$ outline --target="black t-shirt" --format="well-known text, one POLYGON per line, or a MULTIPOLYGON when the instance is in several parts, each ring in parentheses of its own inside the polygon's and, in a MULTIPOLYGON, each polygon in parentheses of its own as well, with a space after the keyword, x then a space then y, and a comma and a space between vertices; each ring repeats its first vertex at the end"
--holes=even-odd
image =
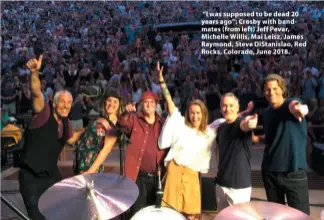
MULTIPOLYGON (((278 108, 274 109, 270 106, 264 110, 262 117, 264 124, 263 126, 265 134, 265 147, 262 165, 262 171, 279 172, 291 172, 306 169, 307 167, 306 157, 307 133, 307 123, 305 118, 300 122, 289 112, 289 104, 293 99, 290 98, 285 100, 283 104, 278 108)), ((300 99, 295 99, 300 102, 300 99)))
POLYGON ((251 132, 246 132, 242 131, 240 127, 240 123, 244 118, 239 118, 234 122, 230 124, 225 122, 218 128, 217 137, 216 138, 219 150, 219 162, 218 173, 217 177, 216 182, 221 186, 239 189, 246 188, 251 186, 251 156, 252 134, 251 132))

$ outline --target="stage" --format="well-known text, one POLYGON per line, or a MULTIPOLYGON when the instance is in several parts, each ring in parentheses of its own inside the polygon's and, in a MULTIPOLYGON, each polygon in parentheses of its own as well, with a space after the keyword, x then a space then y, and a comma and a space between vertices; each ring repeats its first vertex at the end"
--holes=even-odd
MULTIPOLYGON (((13 203, 22 211, 26 214, 26 210, 23 203, 22 198, 18 190, 19 186, 17 179, 19 169, 11 167, 3 168, 1 175, 1 185, 2 195, 9 199, 13 203)), ((319 176, 309 168, 308 171, 309 188, 311 217, 316 220, 320 218, 320 213, 324 208, 324 176, 319 176)), ((252 151, 252 186, 253 184, 252 193, 252 200, 261 201, 266 201, 266 198, 260 174, 261 163, 263 152, 263 145, 254 145, 252 151)), ((105 172, 110 172, 119 173, 119 151, 115 148, 106 160, 105 163, 105 172)), ((215 199, 211 193, 207 194, 210 190, 210 178, 213 178, 216 174, 217 170, 214 171, 202 176, 206 180, 203 180, 207 187, 207 189, 203 189, 203 203, 213 204, 215 199)), ((59 166, 62 173, 63 177, 70 177, 72 174, 72 165, 73 153, 70 151, 66 151, 66 161, 59 161, 59 166)), ((1 205, 1 219, 5 220, 14 217, 21 219, 2 202, 1 205)), ((214 205, 207 206, 203 204, 203 215, 202 219, 206 220, 213 219, 216 214, 216 210, 210 209, 214 205)))

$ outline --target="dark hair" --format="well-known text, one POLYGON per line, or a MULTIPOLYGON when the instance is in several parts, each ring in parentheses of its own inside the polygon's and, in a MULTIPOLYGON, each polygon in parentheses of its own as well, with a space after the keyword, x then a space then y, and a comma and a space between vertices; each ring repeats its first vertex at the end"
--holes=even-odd
POLYGON ((113 89, 108 89, 110 90, 105 91, 101 99, 99 106, 99 108, 101 116, 107 118, 108 116, 105 108, 106 102, 106 100, 110 97, 111 97, 115 98, 119 100, 119 106, 117 116, 119 117, 125 110, 124 100, 123 99, 121 94, 117 91, 113 89))

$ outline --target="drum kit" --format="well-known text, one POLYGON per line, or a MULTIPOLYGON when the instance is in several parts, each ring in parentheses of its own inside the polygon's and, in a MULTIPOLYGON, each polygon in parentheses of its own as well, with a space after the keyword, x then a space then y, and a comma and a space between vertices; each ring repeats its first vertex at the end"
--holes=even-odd
MULTIPOLYGON (((88 220, 100 220, 113 219, 127 211, 135 202, 139 194, 138 186, 128 178, 116 174, 108 173, 97 173, 95 174, 85 174, 65 179, 49 188, 41 197, 39 201, 39 208, 42 214, 49 220, 56 219, 65 220, 69 219, 88 220)), ((215 220, 231 219, 240 220, 284 220, 295 219, 306 220, 311 219, 309 216, 295 209, 280 204, 267 202, 254 201, 231 206, 223 210, 215 216, 215 220)), ((174 209, 165 207, 158 207, 153 205, 142 209, 133 216, 130 220, 145 220, 149 219, 156 220, 164 219, 175 220, 185 220, 186 218, 174 209)))
POLYGON ((231 206, 223 210, 218 214, 214 220, 233 220, 231 219, 240 220, 297 220, 295 219, 302 220, 311 220, 312 218, 300 211, 285 205, 282 205, 277 203, 257 201, 251 201, 253 202, 244 203, 231 206))
POLYGON ((94 174, 85 174, 65 179, 49 188, 41 197, 38 204, 40 212, 49 220, 69 220, 73 219, 84 220, 102 220, 111 219, 121 214, 129 209, 137 199, 139 192, 138 188, 134 182, 127 178, 116 174, 106 173, 98 173, 94 174))
MULTIPOLYGON (((128 210, 135 202, 139 194, 138 186, 134 182, 127 178, 116 174, 108 173, 97 173, 95 174, 88 174, 80 175, 65 179, 55 184, 42 194, 38 204, 40 212, 49 220, 69 220, 73 219, 84 220, 100 220, 113 219, 128 210)), ((174 220, 186 220, 183 216, 174 209, 163 207, 149 206, 136 213, 131 220, 145 219, 145 220, 150 218, 156 220, 168 218, 174 220)))
POLYGON ((186 220, 186 218, 178 212, 175 210, 170 208, 164 207, 157 208, 154 206, 148 206, 150 207, 143 208, 132 217, 131 220, 145 220, 149 219, 154 220, 167 220, 165 219, 172 220, 186 220))

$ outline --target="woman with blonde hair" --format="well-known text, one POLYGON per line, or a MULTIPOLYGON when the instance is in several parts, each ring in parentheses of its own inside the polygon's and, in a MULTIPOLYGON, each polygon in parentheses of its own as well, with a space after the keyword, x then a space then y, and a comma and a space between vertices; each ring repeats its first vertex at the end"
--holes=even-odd
POLYGON ((122 97, 117 91, 113 90, 107 92, 103 97, 100 103, 100 109, 101 117, 89 125, 87 129, 80 140, 77 144, 76 153, 74 164, 74 174, 103 172, 104 168, 103 163, 110 152, 117 139, 114 129, 111 129, 112 126, 116 125, 119 117, 122 113, 124 108, 122 97), (110 142, 114 142, 113 144, 110 142))
POLYGON ((168 116, 165 123, 159 138, 159 145, 160 149, 171 147, 165 161, 165 165, 167 168, 165 179, 165 184, 164 193, 162 201, 162 205, 172 207, 183 214, 189 219, 198 219, 201 212, 201 196, 199 178, 199 173, 207 173, 211 167, 212 148, 217 132, 208 126, 208 111, 206 106, 202 101, 197 99, 190 102, 183 117, 175 105, 164 81, 162 73, 164 68, 160 69, 160 64, 157 62, 157 68, 159 72, 159 78, 163 94, 166 100, 168 111, 168 116))

